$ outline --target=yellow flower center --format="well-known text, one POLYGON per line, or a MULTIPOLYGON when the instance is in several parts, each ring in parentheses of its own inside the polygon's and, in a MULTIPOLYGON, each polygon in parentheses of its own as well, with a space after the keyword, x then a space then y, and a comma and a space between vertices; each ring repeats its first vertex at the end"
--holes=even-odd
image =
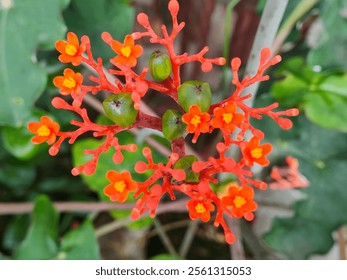
POLYGON ((121 49, 121 53, 124 57, 129 58, 131 54, 131 48, 128 46, 123 47, 121 49))
POLYGON ((202 203, 198 203, 195 207, 196 212, 200 214, 205 213, 206 211, 206 209, 202 203))
POLYGON ((126 183, 122 180, 120 181, 118 181, 114 183, 114 187, 118 192, 122 193, 124 190, 126 186, 126 183))
POLYGON ((252 150, 251 151, 251 156, 256 159, 258 159, 262 157, 263 155, 263 149, 261 148, 256 148, 252 150))
POLYGON ((71 44, 67 44, 65 48, 66 55, 67 54, 71 56, 74 56, 77 52, 77 50, 75 46, 71 44))
POLYGON ((41 125, 38 129, 37 132, 38 136, 41 136, 46 137, 50 135, 51 134, 51 130, 45 125, 41 125))
POLYGON ((68 88, 71 89, 72 89, 76 87, 76 81, 71 77, 67 77, 69 78, 65 78, 63 82, 63 86, 68 88))
POLYGON ((201 122, 201 117, 197 115, 195 115, 191 120, 191 124, 195 126, 196 128, 201 122))
POLYGON ((233 201, 234 204, 236 208, 240 208, 244 205, 246 204, 246 200, 242 197, 240 196, 236 196, 234 200, 233 201))
POLYGON ((227 113, 223 114, 223 121, 228 124, 232 121, 233 118, 233 114, 231 113, 227 113))

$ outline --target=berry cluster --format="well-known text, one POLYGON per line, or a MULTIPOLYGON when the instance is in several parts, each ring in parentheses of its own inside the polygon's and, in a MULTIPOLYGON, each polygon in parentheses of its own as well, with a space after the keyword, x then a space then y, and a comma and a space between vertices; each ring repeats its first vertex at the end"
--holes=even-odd
POLYGON ((166 193, 173 201, 179 192, 188 197, 187 207, 191 219, 200 219, 205 222, 209 221, 213 212, 215 226, 222 226, 227 243, 233 243, 235 239, 225 220, 225 215, 235 218, 253 219, 257 205, 254 201, 254 188, 265 189, 268 184, 259 180, 255 180, 251 169, 254 164, 265 166, 269 164, 267 156, 272 150, 272 144, 261 143, 264 133, 251 125, 250 118, 261 119, 264 114, 276 121, 281 128, 290 129, 293 123, 286 117, 298 115, 298 110, 274 111, 278 106, 277 102, 264 108, 253 108, 246 105, 245 101, 252 96, 243 93, 245 88, 254 83, 268 80, 269 76, 263 74, 266 69, 282 60, 280 56, 270 57, 270 49, 261 49, 259 67, 256 74, 240 80, 238 74, 241 63, 240 58, 234 58, 231 63, 235 90, 224 100, 212 105, 212 95, 209 83, 202 81, 181 81, 180 70, 183 64, 200 61, 202 72, 210 72, 214 65, 225 65, 225 58, 205 58, 208 47, 203 48, 198 54, 177 54, 174 48, 174 41, 184 26, 184 22, 179 23, 177 19, 179 5, 177 0, 170 0, 168 7, 172 17, 172 32, 168 31, 165 25, 162 26, 162 35, 158 35, 152 28, 147 15, 142 13, 137 16, 137 20, 144 30, 126 36, 124 42, 119 42, 105 31, 101 36, 117 55, 109 61, 117 68, 108 70, 108 74, 114 75, 114 79, 110 80, 104 71, 102 58, 94 59, 88 36, 83 36, 79 39, 74 33, 68 32, 66 40, 57 41, 56 48, 60 52, 59 59, 62 63, 70 63, 75 66, 84 64, 94 69, 97 75, 88 78, 95 85, 84 85, 82 75, 69 68, 65 69, 62 76, 55 77, 53 82, 64 96, 69 95, 73 101, 69 102, 61 97, 55 97, 52 101, 53 107, 74 112, 81 118, 70 122, 77 129, 69 132, 60 131, 59 125, 47 117, 42 117, 40 122, 33 122, 28 125, 29 130, 36 134, 32 140, 35 144, 47 141, 51 146, 48 153, 53 156, 58 153, 62 142, 66 140, 72 145, 81 134, 92 132, 94 137, 104 137, 103 145, 94 150, 86 150, 85 153, 92 155, 92 160, 72 169, 72 175, 79 175, 82 171, 88 176, 95 171, 100 154, 107 151, 112 147, 115 151, 113 158, 114 164, 120 164, 123 159, 122 151, 134 152, 138 147, 134 144, 123 145, 118 141, 117 133, 134 128, 147 128, 159 131, 171 142, 171 154, 167 162, 154 163, 151 150, 148 146, 142 151, 147 162, 137 162, 134 168, 137 173, 143 173, 149 170, 151 175, 143 182, 136 182, 128 171, 105 171, 109 184, 103 191, 112 201, 125 202, 130 194, 137 200, 136 205, 131 214, 132 219, 138 219, 147 210, 153 218, 159 202, 166 193), (185 148, 185 135, 192 134, 192 144, 198 141, 201 134, 219 130, 224 140, 216 145, 216 155, 200 161, 196 156, 187 154, 185 148), (161 118, 145 113, 141 107, 141 99, 150 91, 161 93, 170 97, 179 105, 180 111, 168 109, 161 118), (95 95, 103 91, 111 94, 103 102, 104 112, 114 125, 100 125, 91 120, 84 105, 84 98, 88 92, 95 95), (150 43, 163 46, 166 52, 155 50, 150 57, 149 65, 139 75, 134 69, 143 52, 143 47, 135 42, 144 37, 149 38, 150 43), (212 186, 218 183, 218 176, 221 172, 233 174, 237 181, 229 186, 224 192, 216 192, 212 186), (241 155, 239 160, 229 157, 226 153, 232 146, 237 147, 241 155))

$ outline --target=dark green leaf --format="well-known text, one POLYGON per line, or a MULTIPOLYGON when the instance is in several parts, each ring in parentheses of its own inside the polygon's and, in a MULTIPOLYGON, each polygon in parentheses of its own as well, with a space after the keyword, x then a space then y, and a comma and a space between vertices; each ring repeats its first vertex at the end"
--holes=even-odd
POLYGON ((347 203, 347 191, 344 170, 347 170, 347 135, 322 128, 313 124, 302 117, 294 125, 293 136, 281 137, 285 134, 274 132, 280 130, 273 126, 273 123, 265 119, 257 126, 266 133, 268 141, 274 145, 274 156, 283 158, 288 155, 298 158, 300 172, 310 181, 310 187, 301 190, 305 193, 305 199, 293 204, 294 214, 293 218, 279 219, 274 220, 271 230, 266 234, 265 239, 269 245, 275 249, 284 253, 289 257, 295 259, 302 259, 318 253, 320 254, 327 253, 333 243, 331 236, 332 232, 347 222, 347 203), (299 129, 300 134, 296 134, 299 129))
POLYGON ((39 196, 35 201, 35 205, 34 210, 32 214, 32 218, 31 225, 29 229, 25 239, 16 252, 14 256, 15 259, 49 259, 54 258, 58 251, 58 248, 56 243, 57 235, 57 229, 58 215, 48 197, 44 196, 39 196))
POLYGON ((101 57, 105 59, 108 59, 116 55, 114 51, 107 44, 101 40, 101 33, 105 31, 109 32, 116 40, 123 42, 125 36, 131 32, 133 28, 134 17, 135 13, 134 9, 129 5, 128 1, 100 0, 97 1, 93 0, 73 0, 69 8, 64 13, 64 18, 69 30, 74 32, 79 36, 87 35, 90 37, 94 56, 97 57, 101 57))
POLYGON ((67 233, 63 238, 63 239, 58 257, 67 260, 96 260, 100 258, 99 252, 99 248, 97 240, 95 236, 94 229, 92 223, 87 221, 75 229, 67 233))

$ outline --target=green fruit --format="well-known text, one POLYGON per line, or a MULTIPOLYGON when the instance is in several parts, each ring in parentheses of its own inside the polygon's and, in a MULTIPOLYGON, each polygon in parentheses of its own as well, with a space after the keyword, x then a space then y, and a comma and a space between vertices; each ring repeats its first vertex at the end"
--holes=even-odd
POLYGON ((182 115, 178 112, 174 110, 167 110, 164 114, 162 118, 162 130, 165 138, 169 140, 174 140, 179 138, 182 137, 186 130, 186 126, 182 121, 182 115))
POLYGON ((149 62, 149 69, 151 74, 154 79, 158 81, 162 81, 166 79, 170 76, 172 70, 172 66, 170 58, 167 54, 160 51, 155 51, 151 54, 149 62))
POLYGON ((184 111, 188 112, 191 105, 196 105, 200 108, 201 112, 207 112, 209 109, 211 104, 212 98, 211 90, 209 85, 207 82, 199 81, 187 81, 180 86, 178 90, 178 99, 179 103, 184 110, 184 111))
POLYGON ((192 166, 194 162, 198 161, 198 159, 193 155, 189 155, 183 157, 176 162, 173 167, 175 169, 182 169, 185 171, 186 175, 186 177, 184 181, 188 182, 193 183, 199 182, 199 174, 192 171, 192 166))
POLYGON ((132 125, 136 120, 138 112, 134 107, 134 103, 131 97, 131 93, 120 93, 118 94, 114 94, 106 98, 103 102, 103 107, 108 118, 109 118, 115 123, 120 126, 124 127, 132 125))

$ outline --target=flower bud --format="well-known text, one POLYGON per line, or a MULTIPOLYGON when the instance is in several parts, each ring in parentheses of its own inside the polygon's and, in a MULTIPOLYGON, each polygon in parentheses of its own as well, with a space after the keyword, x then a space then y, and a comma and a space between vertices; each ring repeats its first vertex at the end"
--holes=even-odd
POLYGON ((126 127, 132 125, 136 120, 137 115, 138 111, 134 109, 134 103, 131 97, 131 93, 122 93, 116 94, 110 96, 103 101, 103 107, 108 118, 109 118, 115 123, 120 126, 126 127))
POLYGON ((162 52, 158 50, 159 51, 154 51, 151 55, 149 62, 149 69, 152 76, 156 81, 162 81, 166 79, 170 76, 172 70, 172 66, 170 58, 167 54, 162 52))
POLYGON ((178 100, 180 105, 184 110, 184 111, 188 112, 191 105, 196 105, 200 108, 201 112, 207 112, 211 106, 212 96, 210 86, 207 82, 199 81, 187 81, 180 86, 178 90, 178 100))

